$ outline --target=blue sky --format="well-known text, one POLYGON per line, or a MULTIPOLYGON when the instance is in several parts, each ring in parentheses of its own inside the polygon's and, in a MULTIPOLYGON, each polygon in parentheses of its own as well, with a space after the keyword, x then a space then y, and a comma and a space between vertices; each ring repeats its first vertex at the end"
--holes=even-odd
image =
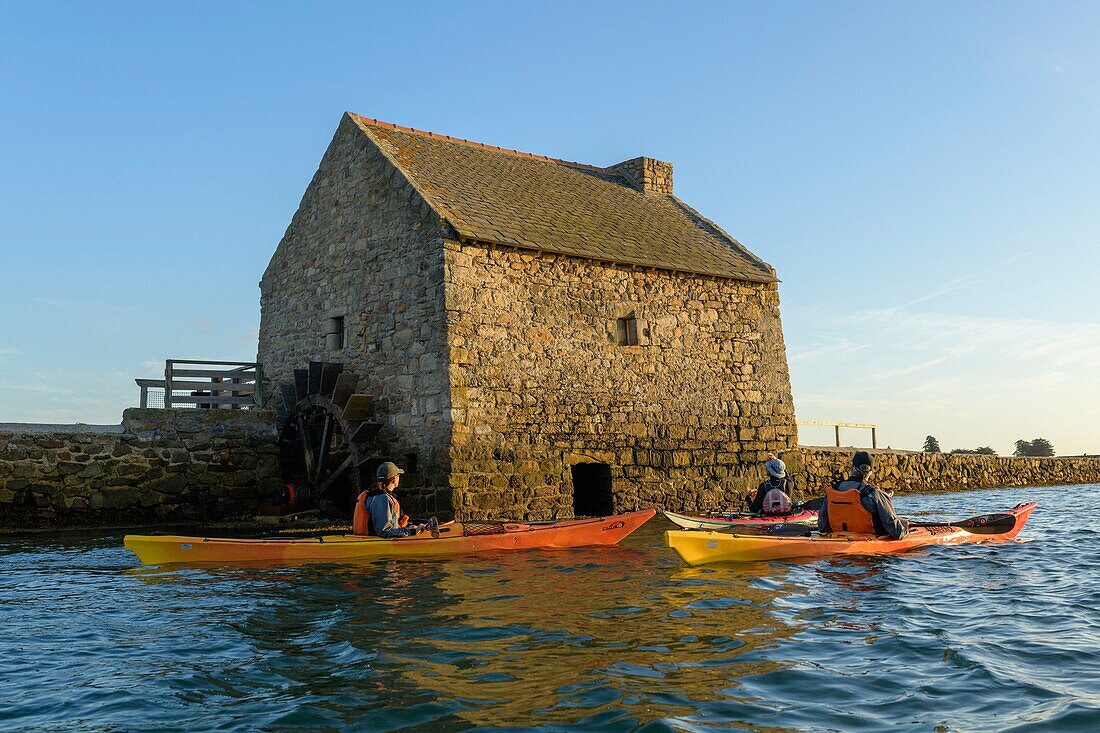
MULTIPOLYGON (((916 449, 930 432, 947 448, 987 445, 1008 453, 1017 438, 1048 437, 1061 453, 1100 452, 1100 300, 1094 280, 1100 268, 1100 5, 1093 3, 522 3, 26 3, 0 5, 0 250, 7 277, 0 291, 0 421, 117 422, 122 408, 136 403, 135 376, 156 377, 166 357, 252 360, 258 319, 258 282, 344 110, 501 146, 605 166, 641 154, 674 162, 676 192, 776 267, 798 417, 879 423, 881 444, 916 449)), ((830 432, 805 429, 804 442, 826 441, 830 432)))

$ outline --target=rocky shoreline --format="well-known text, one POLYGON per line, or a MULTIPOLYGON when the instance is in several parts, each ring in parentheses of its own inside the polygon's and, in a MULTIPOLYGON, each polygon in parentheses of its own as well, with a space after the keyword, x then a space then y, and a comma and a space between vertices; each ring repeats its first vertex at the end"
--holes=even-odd
MULTIPOLYGON (((36 529, 211 527, 242 532, 279 528, 279 520, 257 521, 254 517, 262 497, 281 488, 277 438, 273 413, 252 411, 127 409, 121 426, 66 426, 0 425, 0 531, 19 532, 36 529)), ((875 484, 898 493, 944 492, 988 488, 1100 483, 1100 457, 1030 458, 872 450, 875 464, 875 484)), ((856 448, 802 447, 781 453, 790 473, 814 496, 847 471, 856 448)), ((745 490, 761 479, 755 466, 743 475, 714 475, 706 496, 716 506, 672 507, 689 510, 718 509, 738 505, 745 490)), ((638 498, 624 493, 622 502, 638 498)))
MULTIPOLYGON (((1021 487, 1100 483, 1100 458, 1082 457, 1062 457, 1040 458, 915 452, 892 450, 870 451, 874 459, 874 484, 898 493, 933 493, 988 488, 1021 487)), ((847 473, 857 448, 801 447, 797 450, 799 470, 808 488, 822 489, 836 478, 847 473)))

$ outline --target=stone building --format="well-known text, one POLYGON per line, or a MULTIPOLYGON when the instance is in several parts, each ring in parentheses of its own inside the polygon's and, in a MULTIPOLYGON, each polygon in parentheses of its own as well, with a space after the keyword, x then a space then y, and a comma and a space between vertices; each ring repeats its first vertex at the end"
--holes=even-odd
POLYGON ((672 164, 642 157, 603 168, 513 151, 388 124, 348 113, 342 121, 262 279, 259 357, 272 384, 293 380, 292 370, 314 360, 344 363, 365 380, 383 427, 376 437, 378 453, 416 466, 410 480, 422 509, 465 519, 496 517, 541 518, 599 514, 648 506, 691 509, 723 506, 753 480, 766 453, 795 449, 797 436, 780 316, 777 277, 770 266, 673 194, 672 164))

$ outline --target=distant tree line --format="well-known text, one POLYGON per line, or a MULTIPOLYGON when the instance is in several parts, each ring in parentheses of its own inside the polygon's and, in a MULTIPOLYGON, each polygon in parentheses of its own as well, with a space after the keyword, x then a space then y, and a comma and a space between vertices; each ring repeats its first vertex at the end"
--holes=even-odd
POLYGON ((1022 439, 1016 441, 1014 455, 1016 456, 1039 457, 1049 457, 1055 455, 1054 447, 1050 441, 1040 437, 1031 441, 1027 441, 1022 439))
MULTIPOLYGON (((1037 438, 1031 441, 1021 440, 1016 441, 1014 455, 1020 457, 1049 457, 1055 455, 1054 448, 1051 442, 1044 438, 1037 438)), ((996 451, 987 445, 972 449, 964 448, 951 449, 950 454, 998 455, 996 451)), ((922 451, 928 453, 942 453, 939 442, 933 435, 927 435, 922 451)))

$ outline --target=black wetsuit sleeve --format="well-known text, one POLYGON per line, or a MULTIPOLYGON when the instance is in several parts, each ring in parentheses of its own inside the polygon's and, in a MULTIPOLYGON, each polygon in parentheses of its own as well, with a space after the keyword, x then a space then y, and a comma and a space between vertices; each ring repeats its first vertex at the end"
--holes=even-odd
POLYGON ((762 482, 758 487, 755 493, 749 502, 748 509, 750 513, 762 513, 764 497, 766 493, 766 485, 762 482))
POLYGON ((818 511, 819 512, 818 521, 818 531, 822 533, 827 533, 831 531, 827 511, 827 499, 822 502, 822 503, 818 511))
POLYGON ((900 539, 906 536, 908 529, 906 523, 897 517, 895 510, 889 497, 878 488, 874 488, 870 491, 866 491, 865 495, 869 502, 863 501, 861 496, 861 502, 873 515, 876 521, 882 527, 875 527, 895 539, 900 539))

